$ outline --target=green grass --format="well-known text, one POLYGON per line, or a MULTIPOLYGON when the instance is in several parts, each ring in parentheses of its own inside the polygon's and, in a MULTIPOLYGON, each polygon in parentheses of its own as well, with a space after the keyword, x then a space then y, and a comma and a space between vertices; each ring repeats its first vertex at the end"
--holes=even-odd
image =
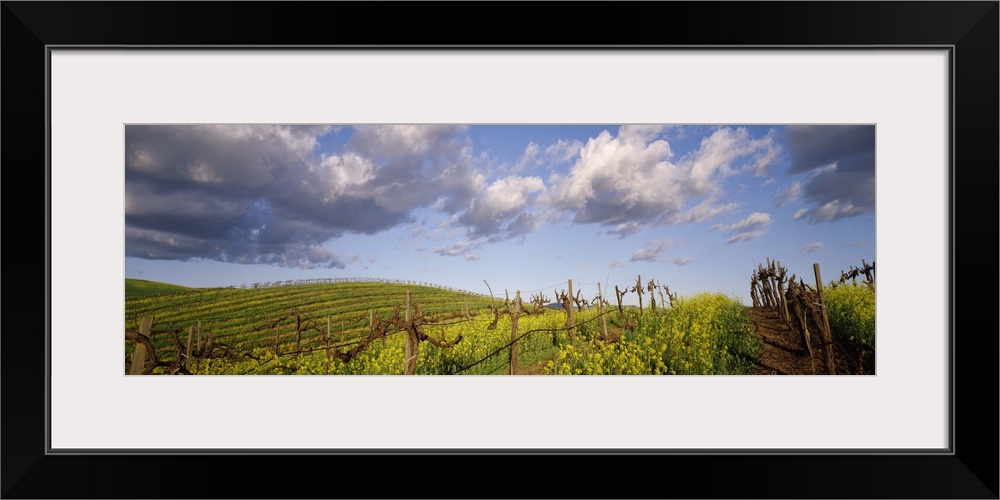
MULTIPOLYGON (((335 343, 352 341, 368 334, 368 323, 370 311, 384 319, 392 314, 393 308, 404 303, 406 291, 410 291, 414 305, 420 304, 425 314, 435 321, 446 321, 462 311, 466 304, 473 314, 480 312, 490 303, 489 297, 421 285, 368 282, 328 283, 277 286, 257 289, 241 288, 188 289, 179 293, 128 297, 125 302, 124 328, 128 331, 137 331, 142 316, 154 317, 152 343, 161 359, 174 359, 177 354, 171 331, 179 333, 181 345, 186 344, 189 329, 200 324, 202 338, 212 337, 215 343, 227 345, 233 353, 249 353, 256 349, 273 349, 277 334, 282 353, 294 349, 296 327, 300 327, 302 349, 311 346, 325 335, 328 319, 335 343)), ((132 342, 125 342, 126 360, 134 347, 132 342)))
MULTIPOLYGON (((360 282, 305 284, 258 288, 197 289, 165 295, 133 297, 125 301, 125 330, 136 331, 143 315, 154 317, 152 342, 161 361, 177 360, 187 341, 189 333, 200 325, 201 339, 212 337, 217 357, 197 368, 199 374, 401 374, 404 362, 402 334, 372 344, 348 364, 335 360, 327 367, 324 338, 329 324, 333 347, 343 352, 368 333, 369 312, 387 319, 411 291, 413 303, 420 304, 429 322, 445 325, 425 327, 425 333, 439 339, 455 339, 460 334, 464 340, 447 350, 423 342, 419 347, 417 374, 504 374, 508 369, 512 323, 508 316, 491 327, 490 297, 412 284, 360 282), (294 355, 297 331, 301 332, 301 356, 294 355), (467 322, 461 313, 467 303, 472 317, 467 322), (274 358, 276 337, 283 357, 274 358)), ((602 329, 597 310, 575 311, 577 346, 570 348, 565 313, 547 309, 543 314, 524 316, 519 321, 518 361, 521 367, 544 365, 546 373, 631 374, 749 374, 760 347, 751 330, 744 306, 734 299, 720 294, 701 294, 679 300, 674 307, 649 311, 640 319, 637 309, 627 308, 626 335, 620 342, 605 344, 597 338, 602 329)), ((608 327, 620 331, 624 325, 616 312, 609 312, 608 327)), ((127 371, 135 344, 126 340, 124 366, 127 371)))
POLYGON ((146 280, 125 278, 125 297, 134 297, 159 294, 180 292, 192 290, 191 288, 167 283, 146 280))

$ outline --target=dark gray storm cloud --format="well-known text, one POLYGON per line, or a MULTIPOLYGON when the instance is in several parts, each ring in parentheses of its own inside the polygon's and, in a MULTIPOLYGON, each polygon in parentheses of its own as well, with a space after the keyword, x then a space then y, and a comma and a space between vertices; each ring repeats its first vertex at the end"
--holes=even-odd
POLYGON ((481 189, 482 180, 476 176, 470 155, 447 128, 410 129, 370 127, 357 130, 352 141, 355 149, 340 156, 317 155, 318 140, 330 127, 243 125, 130 125, 125 128, 125 216, 126 256, 153 259, 206 259, 239 263, 259 263, 301 268, 344 267, 345 260, 322 244, 347 232, 372 234, 409 221, 412 209, 435 205, 453 212, 467 207, 473 195, 481 189))
POLYGON ((809 174, 800 195, 807 207, 796 212, 795 220, 806 218, 812 223, 831 221, 872 212, 875 208, 876 138, 874 125, 817 125, 813 126, 789 126, 784 130, 785 148, 790 154, 791 162, 789 174, 809 174))
POLYGON ((464 137, 467 127, 448 125, 371 125, 355 127, 348 145, 362 157, 368 158, 379 165, 379 175, 370 179, 365 187, 381 205, 397 210, 406 210, 435 204, 448 213, 453 214, 466 209, 477 193, 484 187, 482 177, 476 172, 473 154, 464 137))

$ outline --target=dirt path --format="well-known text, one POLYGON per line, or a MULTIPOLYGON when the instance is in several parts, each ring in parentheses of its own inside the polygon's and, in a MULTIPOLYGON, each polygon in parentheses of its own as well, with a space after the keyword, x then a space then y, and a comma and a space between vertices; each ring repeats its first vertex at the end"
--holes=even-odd
MULTIPOLYGON (((765 342, 757 361, 758 367, 757 374, 783 374, 796 375, 827 374, 821 340, 815 332, 810 332, 810 343, 813 349, 813 359, 811 360, 801 330, 796 327, 790 327, 783 321, 775 310, 768 308, 750 308, 749 315, 757 336, 765 342)), ((835 349, 834 358, 836 373, 841 374, 850 373, 850 364, 843 354, 835 349)))
MULTIPOLYGON (((822 358, 811 360, 801 331, 797 328, 791 328, 780 318, 778 313, 772 309, 760 308, 751 308, 749 313, 750 319, 754 326, 756 335, 763 340, 764 345, 758 359, 758 369, 757 374, 813 374, 813 363, 818 373, 823 373, 822 358)), ((814 346, 818 346, 818 338, 810 341, 814 346)))
POLYGON ((547 359, 540 362, 531 365, 525 366, 518 366, 517 375, 539 375, 543 374, 546 364, 549 360, 547 359))

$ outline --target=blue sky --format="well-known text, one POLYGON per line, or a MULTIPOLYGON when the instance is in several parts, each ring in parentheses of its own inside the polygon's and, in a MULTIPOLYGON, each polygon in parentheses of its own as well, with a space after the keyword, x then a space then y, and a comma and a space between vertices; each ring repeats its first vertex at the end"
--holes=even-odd
MULTIPOLYGON (((704 126, 595 124, 591 125, 126 125, 125 130, 125 276, 197 287, 225 286, 304 278, 368 277, 421 281, 487 294, 486 280, 495 293, 542 290, 550 297, 571 278, 587 298, 597 295, 596 282, 621 287, 654 278, 681 295, 713 290, 735 295, 749 305, 749 276, 756 263, 776 257, 793 273, 810 276, 813 262, 820 263, 827 280, 875 255, 875 126, 750 126, 704 126)), ((625 302, 638 302, 632 293, 625 302)))

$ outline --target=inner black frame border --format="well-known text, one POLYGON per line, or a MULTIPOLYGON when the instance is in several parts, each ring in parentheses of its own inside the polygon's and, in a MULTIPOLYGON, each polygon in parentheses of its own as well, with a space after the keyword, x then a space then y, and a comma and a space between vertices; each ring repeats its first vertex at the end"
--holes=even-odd
MULTIPOLYGON (((509 45, 509 27, 522 20, 522 9, 490 10, 490 23, 463 29, 441 20, 415 26, 413 19, 447 11, 472 15, 472 4, 343 4, 250 2, 180 3, 3 2, 3 134, 6 143, 0 154, 8 175, 8 191, 45 187, 45 209, 26 203, 7 203, 8 224, 16 219, 19 235, 2 248, 9 262, 42 262, 46 278, 41 292, 8 294, 2 357, 3 497, 298 497, 311 490, 310 483, 281 480, 260 486, 228 475, 196 475, 179 483, 164 478, 224 466, 255 469, 280 479, 341 465, 344 459, 306 450, 252 451, 159 450, 68 454, 50 450, 48 438, 49 229, 48 152, 48 57, 53 48, 276 48, 406 48, 473 48, 536 49, 793 48, 808 49, 949 48, 951 101, 949 252, 951 380, 950 449, 883 453, 867 451, 734 450, 726 451, 674 450, 643 453, 639 450, 350 450, 351 478, 371 477, 379 487, 374 495, 406 498, 419 496, 405 481, 380 480, 408 467, 462 454, 447 467, 452 474, 474 474, 492 485, 479 492, 432 488, 434 497, 551 496, 525 487, 492 480, 506 475, 503 468, 483 475, 481 455, 526 465, 586 472, 592 463, 607 474, 608 481, 549 481, 551 491, 563 496, 621 498, 639 496, 736 497, 870 497, 997 498, 997 429, 976 422, 997 422, 996 384, 997 321, 988 313, 975 314, 967 306, 956 316, 957 285, 964 285, 966 298, 985 296, 990 312, 997 290, 991 281, 959 276, 996 276, 993 262, 956 260, 960 240, 991 252, 998 239, 981 228, 996 219, 998 127, 998 2, 988 2, 735 2, 624 4, 594 18, 600 4, 581 4, 559 19, 535 13, 549 32, 577 43, 555 45, 537 42, 539 31, 529 31, 528 44, 509 45), (636 460, 663 471, 663 477, 635 476, 636 460), (606 30, 581 33, 570 28, 597 19, 606 30), (957 240, 956 223, 970 219, 980 223, 957 240), (19 227, 19 222, 36 220, 44 213, 44 226, 19 227), (318 29, 329 19, 340 20, 335 31, 318 29), (969 331, 969 342, 955 342, 956 331, 969 331), (39 315, 45 318, 45 331, 36 335, 39 315)), ((141 422, 122 421, 142 432, 141 422)))

